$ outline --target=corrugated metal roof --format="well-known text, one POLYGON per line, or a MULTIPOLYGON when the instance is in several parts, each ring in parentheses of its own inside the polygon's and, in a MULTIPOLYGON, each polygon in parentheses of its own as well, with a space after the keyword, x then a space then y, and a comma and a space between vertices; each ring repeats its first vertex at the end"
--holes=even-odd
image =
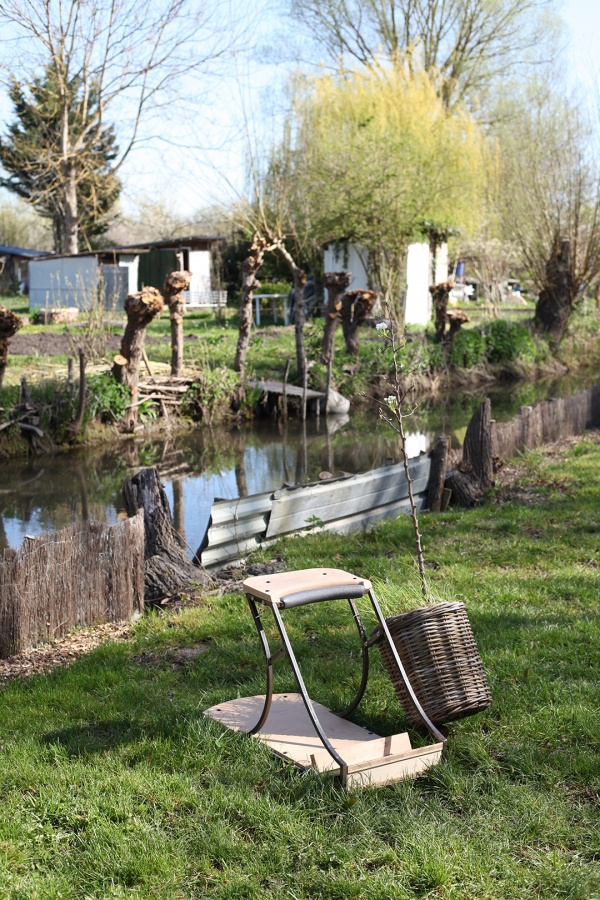
POLYGON ((18 256, 25 258, 47 257, 53 255, 51 252, 17 247, 9 245, 0 245, 0 254, 4 254, 18 256))
POLYGON ((201 249, 205 249, 207 245, 220 241, 225 240, 225 236, 215 235, 196 235, 166 240, 141 242, 129 245, 122 245, 94 250, 82 251, 76 254, 52 254, 56 258, 100 256, 108 256, 121 253, 136 253, 147 252, 152 249, 176 249, 183 248, 194 249, 194 244, 205 245, 201 249))

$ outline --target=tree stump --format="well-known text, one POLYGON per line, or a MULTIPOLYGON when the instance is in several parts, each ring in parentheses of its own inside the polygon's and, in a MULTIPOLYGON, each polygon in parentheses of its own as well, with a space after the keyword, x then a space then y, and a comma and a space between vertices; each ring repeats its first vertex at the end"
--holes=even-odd
POLYGON ((144 469, 132 477, 125 479, 122 489, 125 508, 129 517, 134 516, 140 508, 144 510, 145 540, 145 601, 155 601, 171 595, 193 584, 200 584, 205 588, 212 583, 209 575, 201 566, 195 565, 189 560, 182 546, 182 542, 174 527, 167 498, 159 479, 158 471, 154 467, 144 469))
POLYGON ((341 317, 347 352, 356 357, 359 353, 358 330, 370 315, 378 296, 376 292, 371 290, 355 290, 344 293, 341 299, 341 317))
POLYGON ((188 290, 192 275, 190 271, 176 271, 169 274, 166 278, 163 289, 169 306, 171 329, 171 375, 180 378, 183 374, 183 319, 185 312, 184 292, 188 290))
POLYGON ((445 483, 452 491, 452 504, 471 508, 479 502, 485 490, 492 485, 494 471, 492 450, 491 401, 487 398, 476 411, 470 422, 465 436, 462 460, 458 467, 450 472, 445 483))
POLYGON ((22 325, 23 323, 19 316, 10 310, 4 307, 0 307, 0 388, 2 385, 7 364, 8 352, 8 348, 10 340, 22 325))
POLYGON ((349 285, 352 277, 350 272, 344 271, 324 273, 324 285, 328 292, 328 298, 325 316, 325 324, 322 348, 322 362, 326 364, 333 361, 335 349, 335 335, 340 316, 342 305, 341 299, 342 295, 349 285))
POLYGON ((125 311, 127 315, 127 323, 121 344, 120 352, 114 359, 112 372, 117 381, 128 386, 131 392, 131 404, 123 422, 123 429, 127 432, 133 431, 137 420, 137 399, 140 365, 143 354, 146 330, 151 321, 161 313, 164 308, 164 301, 160 292, 154 287, 144 287, 141 291, 127 296, 125 302, 125 311))

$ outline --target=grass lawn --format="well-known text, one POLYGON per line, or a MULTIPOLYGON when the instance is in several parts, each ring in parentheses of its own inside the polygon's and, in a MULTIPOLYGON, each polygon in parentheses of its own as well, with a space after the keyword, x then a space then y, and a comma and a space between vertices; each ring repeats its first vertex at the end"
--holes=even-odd
MULTIPOLYGON (((214 595, 177 613, 149 614, 132 629, 130 640, 104 644, 66 669, 4 685, 0 710, 0 799, 0 897, 5 898, 300 898, 564 898, 584 900, 600 897, 598 710, 600 550, 600 436, 592 433, 558 455, 526 454, 505 486, 477 510, 421 517, 431 587, 444 599, 465 600, 490 682, 494 704, 484 713, 451 726, 448 759, 416 781, 348 794, 339 793, 326 778, 296 773, 252 739, 225 731, 202 716, 202 710, 219 701, 262 691, 263 666, 252 622, 240 593, 214 595), (196 646, 199 655, 188 661, 177 651, 196 646)), ((349 536, 315 534, 281 544, 278 550, 290 568, 326 565, 342 567, 379 580, 382 598, 389 613, 418 605, 409 520, 405 517, 364 534, 349 536)), ((296 610, 286 618, 314 697, 336 705, 348 697, 358 672, 358 650, 347 607, 342 603, 296 610)), ((375 650, 370 685, 355 719, 384 734, 402 730, 402 714, 375 650)), ((285 662, 279 662, 276 690, 293 689, 285 662)))

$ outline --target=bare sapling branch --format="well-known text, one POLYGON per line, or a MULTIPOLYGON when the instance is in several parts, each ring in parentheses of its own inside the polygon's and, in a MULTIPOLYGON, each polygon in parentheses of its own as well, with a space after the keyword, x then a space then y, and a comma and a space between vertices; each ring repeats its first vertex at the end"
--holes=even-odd
POLYGON ((429 591, 425 574, 425 564, 416 505, 413 492, 413 484, 410 472, 404 425, 405 420, 413 415, 417 408, 417 404, 409 402, 409 396, 413 390, 413 384, 401 375, 402 365, 397 358, 404 342, 394 317, 389 317, 389 324, 382 322, 375 327, 386 341, 393 360, 393 382, 387 384, 391 393, 382 400, 374 398, 379 408, 379 415, 399 436, 403 457, 403 465, 407 484, 409 501, 413 526, 417 560, 422 593, 425 600, 429 600, 429 591))

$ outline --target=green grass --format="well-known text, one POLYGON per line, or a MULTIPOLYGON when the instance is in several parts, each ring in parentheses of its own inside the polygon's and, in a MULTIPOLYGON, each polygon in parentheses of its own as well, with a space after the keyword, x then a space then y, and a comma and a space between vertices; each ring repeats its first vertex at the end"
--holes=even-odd
MULTIPOLYGON (((598 718, 599 623, 600 445, 588 436, 557 460, 527 453, 515 488, 491 496, 479 510, 421 517, 431 587, 440 597, 466 602, 494 697, 489 711, 451 726, 448 759, 416 781, 343 795, 326 778, 296 773, 252 739, 225 731, 201 715, 213 703, 262 691, 263 668, 253 625, 241 593, 230 593, 176 613, 146 616, 136 627, 131 641, 103 645, 67 669, 5 686, 0 707, 0 801, 0 896, 5 898, 348 898, 591 899, 600 896, 598 718), (192 662, 179 666, 173 648, 202 644, 208 648, 192 662)), ((392 613, 418 604, 409 519, 403 518, 361 535, 345 536, 314 534, 279 546, 290 569, 328 564, 378 579, 385 606, 392 613)), ((313 695, 326 703, 341 704, 357 680, 358 654, 351 621, 341 602, 291 612, 286 618, 313 695)), ((370 686, 355 718, 386 734, 403 729, 401 711, 375 652, 370 686)), ((276 690, 293 687, 286 665, 280 662, 276 690)))

